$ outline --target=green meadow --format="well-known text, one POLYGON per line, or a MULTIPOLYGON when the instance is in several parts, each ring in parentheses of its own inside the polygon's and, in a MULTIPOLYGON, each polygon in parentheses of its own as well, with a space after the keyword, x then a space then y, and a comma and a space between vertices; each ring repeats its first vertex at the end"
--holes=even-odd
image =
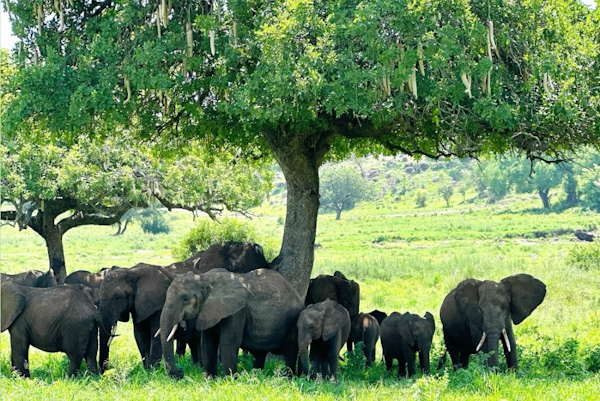
MULTIPOLYGON (((378 362, 369 370, 363 368, 360 353, 344 354, 338 383, 285 377, 281 361, 269 360, 264 371, 252 370, 249 358, 240 356, 240 374, 233 378, 206 379, 200 368, 193 366, 189 354, 179 360, 187 375, 181 382, 170 379, 161 368, 143 370, 129 323, 120 325, 111 350, 112 368, 99 378, 86 375, 67 379, 68 361, 64 354, 50 354, 30 348, 31 379, 12 377, 10 371, 10 344, 8 331, 0 335, 0 398, 4 400, 103 399, 161 400, 190 398, 197 399, 261 399, 502 400, 596 400, 600 391, 600 253, 597 243, 580 243, 571 233, 577 229, 595 231, 600 221, 598 214, 575 208, 559 213, 539 211, 539 199, 529 195, 512 195, 495 204, 480 201, 455 203, 449 208, 442 199, 434 199, 425 207, 418 209, 410 198, 395 202, 388 199, 359 205, 336 221, 334 212, 319 215, 314 275, 340 270, 361 284, 361 310, 407 311, 422 314, 429 310, 436 318, 431 375, 398 380, 396 370, 386 372, 378 351, 378 362), (474 355, 469 370, 453 371, 449 362, 438 368, 443 346, 439 309, 446 294, 466 277, 497 280, 521 272, 532 274, 547 285, 546 299, 522 324, 515 326, 520 366, 519 372, 506 372, 504 363, 497 372, 484 368, 474 355)), ((191 213, 173 212, 166 215, 172 232, 158 235, 144 234, 138 224, 131 226, 123 236, 113 236, 114 227, 80 227, 67 233, 64 239, 68 273, 80 269, 96 271, 103 267, 116 265, 126 267, 142 261, 165 265, 174 261, 170 251, 194 225, 191 213)), ((13 273, 29 269, 46 269, 47 257, 43 240, 32 231, 3 226, 0 235, 0 262, 3 272, 13 273)), ((260 235, 267 252, 277 252, 283 228, 284 208, 266 205, 252 211, 254 218, 250 221, 260 235)))

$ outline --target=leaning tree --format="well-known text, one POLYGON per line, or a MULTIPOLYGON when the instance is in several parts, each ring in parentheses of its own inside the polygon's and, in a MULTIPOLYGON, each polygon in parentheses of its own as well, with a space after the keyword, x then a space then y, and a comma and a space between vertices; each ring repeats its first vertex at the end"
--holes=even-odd
POLYGON ((66 139, 82 130, 108 136, 116 125, 142 137, 181 138, 214 136, 222 140, 271 153, 279 163, 287 182, 287 211, 281 250, 273 265, 304 295, 313 264, 319 196, 318 168, 325 160, 355 151, 384 151, 441 158, 518 150, 532 159, 554 160, 583 143, 598 143, 598 17, 576 0, 489 1, 447 0, 336 0, 148 0, 24 1, 7 0, 15 32, 20 40, 13 52, 21 74, 8 88, 14 95, 3 115, 6 133, 37 125, 66 139))

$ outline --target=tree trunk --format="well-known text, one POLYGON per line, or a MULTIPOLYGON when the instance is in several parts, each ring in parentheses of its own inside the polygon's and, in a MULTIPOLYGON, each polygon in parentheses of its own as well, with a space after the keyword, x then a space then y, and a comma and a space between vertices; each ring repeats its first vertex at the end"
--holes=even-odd
POLYGON ((567 207, 573 207, 577 205, 578 201, 576 190, 577 186, 577 182, 575 176, 572 174, 567 174, 567 179, 565 185, 565 189, 567 196, 566 201, 567 207))
POLYGON ((330 147, 326 137, 319 139, 311 146, 298 136, 280 135, 270 135, 265 138, 281 168, 287 183, 287 209, 282 244, 279 255, 271 262, 271 268, 277 271, 285 277, 296 290, 303 300, 306 295, 314 261, 314 249, 319 203, 319 179, 318 170, 322 157, 330 147))
POLYGON ((336 219, 334 220, 340 220, 342 210, 340 209, 336 209, 336 219))
POLYGON ((63 241, 63 233, 57 225, 55 225, 55 220, 62 210, 54 210, 49 204, 45 212, 40 212, 42 221, 41 222, 41 231, 37 231, 44 239, 46 243, 49 260, 49 266, 54 272, 58 283, 62 284, 66 277, 65 259, 63 241))
POLYGON ((547 190, 538 190, 538 193, 543 203, 544 209, 550 209, 549 193, 549 189, 545 189, 547 190))

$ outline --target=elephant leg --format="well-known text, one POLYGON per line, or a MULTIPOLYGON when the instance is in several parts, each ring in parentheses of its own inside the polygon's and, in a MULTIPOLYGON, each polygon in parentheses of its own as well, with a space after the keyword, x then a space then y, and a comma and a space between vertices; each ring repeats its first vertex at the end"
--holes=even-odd
POLYGON ((148 337, 146 333, 148 331, 146 327, 148 323, 145 321, 141 323, 134 323, 134 336, 145 368, 149 367, 148 366, 148 362, 150 351, 150 342, 148 337))
POLYGON ((101 326, 100 331, 99 338, 100 336, 99 347, 99 356, 100 372, 104 373, 103 372, 108 369, 109 361, 109 348, 108 343, 110 336, 101 326))
POLYGON ((159 365, 162 357, 162 345, 160 336, 155 338, 154 334, 160 329, 160 312, 157 312, 149 318, 148 327, 145 333, 146 337, 150 344, 150 348, 149 352, 148 363, 147 363, 149 367, 159 365))
POLYGON ((201 343, 201 349, 202 363, 205 370, 208 375, 214 377, 217 375, 217 368, 219 344, 219 325, 202 332, 201 343))
POLYGON ((408 374, 409 378, 410 377, 414 376, 416 372, 415 363, 415 357, 414 352, 412 355, 407 358, 408 374))
POLYGON ((256 369, 263 369, 265 364, 265 360, 268 352, 266 351, 253 351, 251 353, 254 359, 253 364, 253 368, 256 369))
POLYGON ((189 340, 188 342, 190 349, 193 363, 201 365, 202 364, 201 353, 200 337, 189 340))
POLYGON ((68 375, 71 376, 75 376, 78 372, 80 368, 82 360, 83 360, 84 356, 82 353, 78 353, 73 355, 68 355, 70 362, 69 367, 69 371, 68 375))
POLYGON ((460 353, 458 350, 450 340, 444 335, 444 338, 446 346, 448 353, 450 356, 454 370, 455 370, 461 367, 461 362, 460 353))
POLYGON ((385 354, 383 355, 385 362, 387 372, 388 371, 390 371, 392 367, 393 363, 393 356, 392 358, 389 354, 385 354))
POLYGON ((398 373, 399 378, 405 378, 406 376, 406 364, 407 362, 404 356, 402 355, 397 358, 399 367, 399 375, 398 373))
POLYGON ((16 370, 19 374, 26 378, 30 378, 30 372, 29 368, 28 355, 29 343, 22 340, 17 339, 18 336, 11 333, 10 337, 11 343, 11 362, 12 368, 16 370))
POLYGON ((459 358, 460 362, 459 363, 459 367, 461 367, 465 369, 467 369, 469 364, 470 354, 465 352, 461 352, 460 354, 459 352, 459 358))
POLYGON ((365 346, 363 350, 364 350, 365 357, 366 361, 366 366, 369 367, 372 365, 373 359, 374 349, 373 349, 369 346, 365 346))
POLYGON ((187 345, 186 341, 182 340, 177 340, 176 353, 179 356, 184 356, 186 351, 186 347, 187 345))
POLYGON ((336 339, 339 335, 335 337, 330 341, 327 357, 327 362, 328 371, 325 376, 333 376, 336 381, 337 379, 337 375, 339 360, 339 351, 343 344, 340 344, 339 340, 336 341, 336 339))
POLYGON ((90 373, 94 375, 98 375, 98 366, 96 357, 98 352, 98 330, 95 326, 90 335, 87 348, 85 357, 86 361, 87 368, 90 373))
POLYGON ((221 321, 220 340, 221 359, 223 364, 223 370, 225 375, 237 373, 237 362, 239 349, 242 343, 242 339, 244 331, 245 319, 241 319, 235 315, 245 316, 245 311, 243 315, 239 313, 221 321))

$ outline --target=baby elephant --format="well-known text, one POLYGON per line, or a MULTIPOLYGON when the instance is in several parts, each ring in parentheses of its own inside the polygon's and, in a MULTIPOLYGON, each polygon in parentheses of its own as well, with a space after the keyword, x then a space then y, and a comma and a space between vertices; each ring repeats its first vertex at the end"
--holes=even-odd
POLYGON ((435 327, 435 323, 432 314, 427 311, 423 318, 415 314, 406 313, 402 314, 394 312, 383 321, 381 325, 381 338, 384 357, 386 364, 386 369, 391 370, 393 359, 397 359, 399 364, 399 377, 406 377, 406 366, 408 366, 408 371, 409 377, 415 375, 415 354, 418 350, 421 369, 425 374, 429 373, 430 367, 430 360, 429 356, 435 327))
POLYGON ((11 345, 11 367, 25 377, 30 377, 28 355, 30 345, 47 352, 65 352, 70 360, 69 375, 75 375, 79 369, 82 359, 86 359, 88 371, 93 374, 98 375, 98 369, 96 356, 98 348, 98 328, 99 316, 91 296, 83 291, 78 286, 70 285, 55 286, 50 288, 35 288, 22 286, 12 283, 6 283, 1 285, 1 331, 9 330, 11 345))
POLYGON ((311 377, 315 378, 319 372, 325 378, 333 376, 337 381, 337 375, 339 352, 349 336, 351 323, 348 311, 336 302, 329 299, 309 306, 301 312, 297 322, 298 334, 299 357, 298 371, 299 375, 308 373, 308 362, 309 358, 308 349, 310 345, 311 377))
POLYGON ((367 367, 371 366, 375 358, 375 347, 380 335, 380 329, 379 324, 376 318, 369 314, 360 312, 352 321, 350 334, 348 342, 349 346, 349 351, 352 351, 353 345, 359 342, 363 342, 364 345, 363 350, 366 360, 366 365, 367 367))

